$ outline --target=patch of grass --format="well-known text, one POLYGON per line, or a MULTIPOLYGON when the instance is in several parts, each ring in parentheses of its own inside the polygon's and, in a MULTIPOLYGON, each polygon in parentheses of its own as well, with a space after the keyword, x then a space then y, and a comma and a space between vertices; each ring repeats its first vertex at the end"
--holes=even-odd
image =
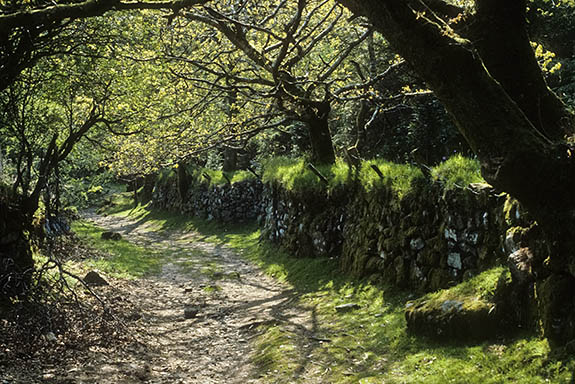
POLYGON ((283 157, 277 157, 269 160, 264 164, 264 169, 262 179, 265 183, 275 183, 292 192, 303 192, 313 190, 320 190, 333 189, 349 182, 351 176, 349 166, 341 159, 337 159, 335 164, 331 165, 316 166, 317 170, 328 180, 328 184, 322 181, 313 171, 308 168, 308 163, 303 159, 294 159, 283 157))
POLYGON ((104 204, 104 205, 97 211, 101 213, 112 214, 125 211, 130 208, 134 207, 133 192, 122 192, 109 195, 104 204))
MULTIPOLYGON (((263 183, 274 183, 291 192, 304 193, 311 191, 329 191, 357 181, 368 191, 384 186, 389 186, 398 197, 402 198, 411 190, 413 181, 425 177, 418 167, 407 164, 398 164, 380 159, 367 160, 362 162, 359 171, 353 169, 342 159, 337 159, 334 165, 321 165, 316 167, 321 174, 327 179, 327 184, 309 168, 306 160, 302 158, 275 157, 264 161, 262 179, 263 183), (381 171, 383 178, 374 171, 373 165, 381 171)), ((477 160, 464 157, 458 154, 432 169, 432 177, 442 182, 446 189, 452 189, 459 186, 464 187, 471 183, 484 181, 480 174, 480 166, 477 160)), ((203 168, 188 167, 187 172, 192 178, 194 184, 222 185, 228 183, 222 171, 203 168), (209 176, 209 182, 204 176, 209 176)), ((235 171, 226 174, 232 183, 248 179, 254 178, 253 174, 247 171, 235 171)), ((176 177, 176 173, 172 168, 161 172, 157 183, 165 183, 176 177)))
POLYGON ((228 183, 226 177, 230 180, 232 184, 238 182, 246 180, 256 178, 253 174, 247 171, 243 171, 224 172, 220 170, 215 170, 204 168, 199 169, 193 169, 189 172, 194 178, 196 183, 203 183, 208 182, 205 177, 204 174, 210 177, 209 181, 209 185, 213 186, 216 185, 224 185, 228 183))
POLYGON ((266 326, 264 330, 254 343, 255 351, 253 362, 259 367, 261 376, 266 382, 281 383, 292 383, 298 366, 297 362, 299 354, 298 347, 294 342, 296 339, 294 334, 276 325, 266 326))
POLYGON ((489 301, 493 298, 498 282, 501 277, 510 273, 508 269, 502 266, 498 266, 485 271, 453 287, 424 295, 421 299, 427 301, 431 307, 437 307, 438 303, 442 303, 448 300, 453 300, 476 299, 489 301))
POLYGON ((480 164, 478 160, 464 157, 458 154, 449 158, 449 159, 433 168, 432 168, 431 173, 433 178, 443 183, 445 189, 463 188, 472 183, 483 183, 485 182, 480 173, 480 164))
MULTIPOLYGON (((363 280, 359 281, 340 273, 337 261, 324 259, 296 259, 267 243, 258 243, 259 233, 256 229, 253 233, 226 234, 226 242, 257 264, 269 274, 292 285, 301 297, 295 305, 313 308, 313 315, 317 322, 315 332, 319 336, 330 339, 332 342, 316 344, 311 348, 303 349, 306 356, 282 354, 281 367, 294 367, 299 376, 293 377, 293 368, 287 369, 285 375, 270 375, 269 366, 260 363, 274 354, 269 348, 274 344, 277 353, 281 353, 280 345, 285 345, 285 338, 294 336, 276 327, 271 335, 266 331, 255 343, 266 343, 268 349, 257 352, 254 361, 262 370, 258 373, 270 378, 267 382, 305 383, 312 381, 342 383, 553 383, 568 382, 575 365, 574 357, 558 358, 558 352, 551 350, 546 340, 532 334, 505 341, 474 344, 459 344, 455 342, 438 343, 427 339, 414 337, 407 332, 404 314, 405 304, 414 297, 409 293, 363 280), (361 309, 345 313, 337 313, 334 306, 345 303, 358 303, 361 309), (311 379, 319 374, 321 378, 311 379)), ((443 299, 448 299, 453 295, 474 295, 484 298, 491 297, 497 280, 504 271, 502 266, 485 272, 453 288, 443 299)))
MULTIPOLYGON (((210 186, 223 185, 228 184, 226 177, 229 179, 232 184, 246 180, 255 178, 255 175, 248 171, 242 170, 229 172, 225 172, 218 170, 194 167, 190 165, 191 166, 186 166, 186 173, 190 176, 192 184, 197 185, 206 184, 210 186)), ((172 182, 177 178, 177 168, 171 168, 160 171, 157 181, 160 185, 172 182)))
MULTIPOLYGON (((526 383, 568 382, 575 365, 573 357, 561 359, 555 357, 546 340, 534 335, 528 335, 499 343, 487 342, 479 344, 438 343, 433 341, 414 337, 407 332, 404 314, 405 304, 412 296, 388 286, 377 285, 368 281, 358 281, 341 274, 335 261, 291 258, 269 245, 252 245, 245 249, 246 243, 232 236, 229 244, 243 250, 248 257, 259 264, 268 272, 290 282, 302 296, 298 304, 314 308, 318 328, 315 332, 333 341, 318 345, 311 351, 305 352, 313 357, 302 363, 301 356, 293 358, 293 362, 306 365, 297 369, 312 375, 316 368, 309 365, 311 360, 321 366, 331 368, 319 382, 356 383, 526 383), (361 309, 341 314, 335 312, 335 306, 344 303, 358 303, 361 309)), ((448 295, 478 295, 486 298, 492 295, 496 281, 503 272, 503 268, 494 268, 454 288, 448 295)), ((303 374, 292 382, 305 383, 311 378, 303 374)))
POLYGON ((279 157, 269 160, 264 166, 263 181, 267 183, 277 183, 288 191, 303 192, 314 190, 330 190, 354 182, 358 179, 363 188, 368 191, 381 186, 390 186, 397 196, 402 197, 408 193, 411 188, 412 183, 415 179, 424 177, 423 173, 417 168, 410 165, 393 163, 382 160, 369 160, 362 162, 359 173, 348 166, 342 159, 338 159, 334 165, 317 167, 321 174, 327 178, 328 184, 324 182, 307 167, 307 163, 302 159, 292 159, 279 157), (375 164, 382 173, 383 179, 372 169, 375 164))
POLYGON ((75 221, 72 225, 72 230, 82 239, 89 242, 91 246, 110 255, 96 259, 87 260, 83 263, 87 268, 100 270, 113 277, 128 278, 137 278, 149 274, 158 273, 161 267, 163 255, 159 252, 144 248, 124 240, 114 241, 100 239, 103 229, 87 221, 75 221))
POLYGON ((383 160, 377 159, 362 162, 360 174, 360 180, 362 187, 369 191, 384 185, 390 185, 395 194, 400 198, 406 195, 411 189, 413 181, 424 177, 423 173, 416 167, 406 164, 397 164, 383 160), (380 170, 384 177, 383 179, 374 171, 373 166, 375 166, 380 170))
POLYGON ((213 285, 204 286, 203 291, 209 294, 214 294, 221 291, 223 289, 218 285, 213 284, 213 285))

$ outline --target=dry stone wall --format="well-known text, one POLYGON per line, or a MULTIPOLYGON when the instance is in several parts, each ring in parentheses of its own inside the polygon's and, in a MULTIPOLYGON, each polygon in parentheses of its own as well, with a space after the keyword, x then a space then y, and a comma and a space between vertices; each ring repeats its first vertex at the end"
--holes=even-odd
POLYGON ((473 184, 464 189, 446 190, 438 183, 423 179, 417 181, 406 195, 399 197, 390 185, 367 191, 355 182, 332 190, 288 191, 280 185, 272 183, 265 185, 257 180, 247 180, 229 185, 213 186, 202 184, 190 186, 183 200, 179 195, 176 179, 155 187, 153 204, 160 208, 177 210, 187 214, 228 222, 239 222, 257 219, 262 229, 262 237, 279 244, 297 257, 327 257, 339 259, 344 270, 359 276, 377 276, 398 286, 427 290, 433 290, 451 285, 503 261, 506 254, 505 243, 507 224, 505 216, 506 196, 496 194, 489 185, 473 184))
POLYGON ((263 235, 287 248, 297 256, 323 256, 340 258, 343 269, 358 276, 378 276, 398 286, 433 290, 450 285, 502 261, 503 251, 502 246, 505 235, 504 205, 506 197, 495 194, 489 186, 481 184, 473 185, 466 189, 444 190, 439 184, 419 181, 406 196, 399 198, 389 186, 368 192, 357 186, 331 194, 318 192, 301 195, 291 194, 276 187, 266 187, 263 235))
POLYGON ((244 222, 254 220, 261 216, 262 208, 262 195, 263 185, 259 180, 249 179, 231 184, 219 185, 210 185, 206 182, 191 184, 187 189, 183 198, 177 184, 177 177, 158 183, 154 186, 152 203, 154 207, 170 210, 176 210, 182 213, 210 220, 216 220, 224 222, 244 222))

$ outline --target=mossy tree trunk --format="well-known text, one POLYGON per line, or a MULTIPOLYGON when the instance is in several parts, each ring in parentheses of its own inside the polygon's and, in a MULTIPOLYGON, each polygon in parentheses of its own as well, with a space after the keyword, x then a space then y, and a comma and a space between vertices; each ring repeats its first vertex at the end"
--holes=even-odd
MULTIPOLYGON (((549 278, 564 281, 563 286, 574 287, 575 273, 575 150, 565 138, 575 132, 574 117, 562 102, 547 86, 530 45, 525 19, 526 1, 476 0, 476 14, 470 14, 441 0, 430 0, 423 2, 408 0, 339 0, 356 14, 366 16, 427 83, 442 103, 480 160, 484 178, 495 187, 516 197, 542 227, 549 242, 550 262, 540 263, 536 274, 540 282, 549 278), (457 18, 462 21, 447 28, 447 22, 457 18)), ((541 318, 546 319, 560 318, 569 322, 575 320, 575 304, 572 299, 565 298, 561 311, 556 310, 560 305, 542 306, 541 318)), ((573 333, 558 335, 551 330, 552 321, 545 321, 545 330, 548 335, 566 342, 574 337, 573 333)))
POLYGON ((226 146, 223 151, 223 161, 222 170, 225 172, 232 172, 237 170, 238 164, 237 166, 238 160, 238 152, 235 148, 227 146, 226 146))

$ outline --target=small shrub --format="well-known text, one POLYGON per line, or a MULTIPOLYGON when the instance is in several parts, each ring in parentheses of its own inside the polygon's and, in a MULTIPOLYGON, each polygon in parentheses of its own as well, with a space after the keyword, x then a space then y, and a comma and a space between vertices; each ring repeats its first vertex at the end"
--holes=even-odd
POLYGON ((194 181, 194 183, 200 184, 205 183, 209 183, 210 186, 219 185, 224 185, 228 183, 228 180, 226 180, 225 175, 230 180, 232 184, 238 182, 246 180, 256 178, 253 174, 247 171, 242 170, 230 172, 224 172, 220 170, 216 170, 205 168, 198 168, 188 167, 187 171, 194 181), (205 177, 207 175, 209 179, 205 177))

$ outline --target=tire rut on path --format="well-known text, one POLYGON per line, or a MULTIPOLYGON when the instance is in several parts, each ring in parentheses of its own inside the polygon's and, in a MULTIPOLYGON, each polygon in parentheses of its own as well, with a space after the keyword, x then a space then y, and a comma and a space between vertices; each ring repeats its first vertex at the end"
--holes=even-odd
POLYGON ((81 366, 68 368, 68 379, 78 383, 252 383, 258 382, 249 363, 250 341, 258 324, 285 320, 294 321, 305 329, 308 316, 305 310, 296 306, 293 292, 288 287, 273 280, 224 245, 202 241, 198 233, 174 231, 157 231, 138 222, 112 216, 105 217, 89 213, 86 218, 103 228, 122 234, 123 238, 140 246, 169 255, 157 275, 128 282, 128 288, 121 291, 138 309, 137 329, 133 331, 139 340, 111 357, 97 351, 81 366), (184 311, 189 311, 188 320, 184 316, 184 311))

